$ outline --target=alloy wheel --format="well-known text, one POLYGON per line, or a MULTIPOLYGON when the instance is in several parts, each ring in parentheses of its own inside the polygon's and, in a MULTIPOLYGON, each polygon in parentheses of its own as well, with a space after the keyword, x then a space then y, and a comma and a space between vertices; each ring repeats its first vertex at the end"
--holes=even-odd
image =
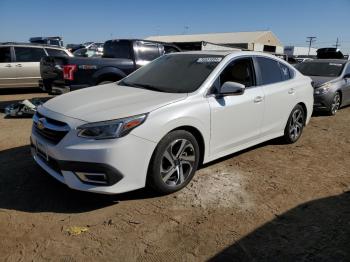
POLYGON ((289 129, 289 133, 290 137, 293 141, 296 141, 299 137, 301 134, 303 128, 304 122, 304 117, 303 112, 299 109, 297 109, 293 112, 292 117, 290 123, 289 129))
POLYGON ((163 182, 169 186, 178 186, 184 183, 188 177, 191 173, 195 164, 196 156, 195 150, 193 144, 189 140, 185 139, 177 139, 168 146, 163 154, 161 161, 160 171, 163 182))
POLYGON ((340 97, 339 93, 336 93, 333 100, 331 107, 331 111, 332 115, 336 114, 336 113, 338 110, 340 106, 340 97))

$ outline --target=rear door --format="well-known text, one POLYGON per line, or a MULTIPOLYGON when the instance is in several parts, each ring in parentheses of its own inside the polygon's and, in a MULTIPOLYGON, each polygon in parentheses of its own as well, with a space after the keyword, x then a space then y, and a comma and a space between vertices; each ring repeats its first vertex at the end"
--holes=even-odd
POLYGON ((12 55, 12 51, 10 46, 6 46, 8 47, 0 47, 0 87, 12 87, 16 86, 16 76, 15 63, 13 62, 12 55))
POLYGON ((40 78, 40 62, 41 58, 46 56, 44 49, 40 47, 28 47, 14 46, 15 58, 15 67, 16 71, 17 85, 21 87, 33 87, 38 86, 38 82, 40 78))
POLYGON ((255 63, 258 70, 258 84, 262 87, 265 98, 265 105, 264 120, 262 124, 261 133, 262 136, 275 135, 284 129, 289 116, 297 101, 298 84, 292 80, 292 72, 287 66, 275 59, 266 57, 261 57, 257 56, 255 59, 255 63))

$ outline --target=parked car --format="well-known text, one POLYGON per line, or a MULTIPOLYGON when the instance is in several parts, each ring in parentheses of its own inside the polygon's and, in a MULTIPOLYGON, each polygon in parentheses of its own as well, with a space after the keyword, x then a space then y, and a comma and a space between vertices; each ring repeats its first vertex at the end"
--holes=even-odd
POLYGON ((103 51, 103 47, 104 43, 94 42, 87 42, 83 44, 84 47, 89 50, 97 50, 97 51, 102 53, 103 51))
POLYGON ((29 39, 29 42, 32 43, 41 44, 52 45, 62 47, 64 47, 63 41, 61 37, 57 36, 55 37, 33 37, 29 39))
POLYGON ((70 57, 63 57, 59 58, 53 57, 47 57, 42 60, 41 65, 41 75, 43 79, 43 89, 49 92, 63 93, 91 86, 118 81, 137 69, 142 66, 157 58, 165 53, 181 51, 176 46, 169 44, 158 42, 142 40, 110 40, 104 43, 104 52, 102 58, 70 57))
POLYGON ((286 62, 271 55, 255 52, 240 51, 232 52, 204 52, 198 51, 165 55, 142 67, 119 82, 85 89, 55 97, 39 107, 34 117, 31 138, 32 153, 35 161, 53 177, 72 188, 85 191, 101 193, 120 193, 137 189, 149 185, 161 193, 170 193, 181 189, 189 183, 199 165, 219 158, 274 138, 282 136, 287 143, 295 143, 300 137, 304 127, 310 120, 313 107, 313 91, 310 78, 302 75, 286 62))
POLYGON ((317 58, 320 59, 344 59, 344 56, 342 52, 337 48, 319 48, 317 51, 317 58))
POLYGON ((80 48, 73 52, 73 55, 76 57, 100 57, 104 54, 103 53, 98 51, 97 49, 95 50, 96 49, 91 50, 86 48, 80 48))
POLYGON ((62 57, 71 57, 72 55, 68 50, 56 46, 22 43, 0 43, 0 87, 8 88, 15 87, 39 87, 40 73, 40 62, 41 58, 49 56, 62 57))
POLYGON ((73 52, 79 49, 84 48, 85 48, 85 46, 81 44, 67 44, 66 46, 67 50, 68 50, 73 53, 75 53, 73 52))
POLYGON ((302 63, 295 66, 301 73, 312 78, 314 89, 314 111, 326 111, 330 115, 335 115, 340 107, 350 104, 350 61, 341 59, 316 59, 318 60, 313 60, 302 63))

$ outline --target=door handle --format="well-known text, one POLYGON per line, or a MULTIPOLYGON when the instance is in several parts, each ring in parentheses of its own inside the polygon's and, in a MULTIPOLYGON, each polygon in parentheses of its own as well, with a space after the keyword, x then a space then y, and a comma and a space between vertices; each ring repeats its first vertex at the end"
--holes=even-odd
POLYGON ((258 103, 262 102, 264 98, 262 96, 258 96, 254 98, 254 103, 258 103))
POLYGON ((295 89, 294 88, 290 88, 292 89, 289 89, 288 94, 294 94, 295 93, 295 89))
POLYGON ((7 64, 7 65, 4 66, 8 68, 12 67, 12 65, 11 64, 7 64))
POLYGON ((22 67, 22 64, 16 64, 16 67, 22 67))

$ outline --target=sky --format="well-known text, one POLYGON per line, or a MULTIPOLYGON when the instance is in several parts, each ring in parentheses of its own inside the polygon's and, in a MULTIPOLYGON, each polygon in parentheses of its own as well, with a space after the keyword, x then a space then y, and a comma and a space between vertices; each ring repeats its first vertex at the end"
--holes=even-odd
POLYGON ((142 38, 153 35, 187 34, 270 30, 281 40, 284 45, 307 46, 306 36, 317 36, 314 47, 329 47, 335 44, 337 37, 340 41, 340 49, 345 53, 350 53, 350 0, 270 0, 230 1, 222 0, 202 1, 188 0, 166 1, 150 0, 146 1, 78 0, 71 1, 65 0, 0 0, 0 42, 9 41, 16 41, 27 42, 30 37, 37 36, 62 36, 65 44, 72 43, 80 43, 88 41, 103 41, 113 38, 142 38))

